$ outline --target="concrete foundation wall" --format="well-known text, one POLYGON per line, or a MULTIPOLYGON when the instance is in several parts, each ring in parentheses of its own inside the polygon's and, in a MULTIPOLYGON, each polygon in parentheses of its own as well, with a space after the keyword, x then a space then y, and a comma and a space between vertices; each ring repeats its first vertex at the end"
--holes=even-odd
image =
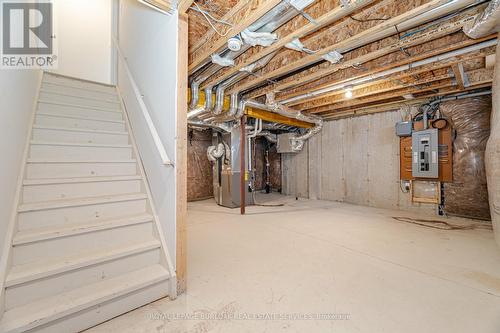
POLYGON ((432 204, 412 204, 410 194, 401 192, 399 177, 399 139, 395 134, 394 126, 396 122, 402 119, 399 111, 389 112, 327 122, 322 132, 310 140, 300 154, 283 154, 283 190, 284 194, 314 199, 336 201, 368 206, 391 209, 414 210, 427 214, 435 214, 437 206, 432 204))

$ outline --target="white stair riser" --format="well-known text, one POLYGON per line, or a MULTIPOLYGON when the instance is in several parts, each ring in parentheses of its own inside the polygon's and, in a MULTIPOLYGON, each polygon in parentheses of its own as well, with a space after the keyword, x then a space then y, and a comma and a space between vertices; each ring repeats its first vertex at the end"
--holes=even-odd
POLYGON ((48 201, 64 199, 111 195, 139 193, 142 191, 140 180, 130 180, 126 181, 93 182, 85 183, 54 184, 40 185, 27 185, 23 186, 23 203, 30 203, 44 201, 48 201))
POLYGON ((101 159, 114 160, 126 160, 132 158, 132 147, 125 148, 109 147, 89 147, 69 146, 47 145, 36 145, 32 144, 30 150, 30 158, 41 159, 50 159, 81 160, 101 159))
POLYGON ((160 249, 155 249, 149 251, 91 266, 84 267, 76 270, 41 279, 15 286, 6 289, 6 309, 8 310, 12 308, 28 304, 28 303, 69 291, 83 286, 88 284, 95 283, 107 278, 111 278, 137 270, 160 262, 160 249))
POLYGON ((97 120, 77 119, 68 118, 48 115, 37 114, 35 123, 38 125, 56 127, 67 127, 72 128, 91 129, 95 130, 116 131, 125 131, 125 124, 117 122, 106 122, 97 120))
POLYGON ((112 301, 80 312, 74 315, 66 317, 62 320, 56 321, 42 327, 30 330, 30 333, 58 333, 79 332, 140 307, 151 303, 157 300, 168 296, 169 285, 168 280, 148 287, 127 295, 123 297, 117 298, 112 301))
POLYGON ((40 211, 24 212, 20 213, 18 217, 18 225, 20 231, 58 225, 65 226, 73 224, 93 221, 98 220, 112 219, 124 217, 132 215, 138 215, 147 212, 146 207, 146 199, 139 200, 101 204, 85 206, 44 210, 40 211))
POLYGON ((92 90, 96 91, 112 93, 116 93, 116 89, 114 87, 110 87, 94 83, 61 77, 50 75, 45 75, 42 83, 49 83, 56 84, 69 87, 73 87, 81 89, 92 90))
POLYGON ((71 106, 55 104, 45 103, 38 103, 38 112, 70 116, 82 117, 102 119, 111 120, 123 120, 123 116, 122 112, 96 110, 71 106))
POLYGON ((55 85, 48 83, 43 83, 42 86, 42 91, 57 93, 67 95, 74 96, 78 96, 87 98, 98 99, 106 101, 116 102, 119 101, 118 95, 116 92, 112 93, 107 92, 103 92, 88 90, 72 87, 65 86, 55 85))
POLYGON ((137 167, 135 163, 60 163, 62 164, 50 163, 45 164, 37 163, 32 164, 27 165, 26 179, 42 179, 65 178, 81 177, 104 176, 120 176, 137 175, 137 167))
POLYGON ((127 135, 113 134, 71 131, 48 129, 39 129, 35 128, 33 131, 33 140, 38 141, 54 141, 68 143, 83 143, 109 144, 128 145, 129 140, 127 135))
POLYGON ((101 249, 110 248, 116 246, 124 245, 145 240, 151 240, 153 236, 153 231, 151 222, 145 224, 141 224, 83 234, 70 237, 66 237, 22 245, 13 247, 12 258, 14 265, 21 265, 32 262, 66 258, 81 253, 86 253, 101 249))
POLYGON ((120 110, 120 104, 116 102, 109 102, 70 96, 55 94, 45 92, 41 91, 40 94, 40 100, 43 101, 58 103, 73 104, 86 107, 92 107, 108 109, 113 110, 120 110))

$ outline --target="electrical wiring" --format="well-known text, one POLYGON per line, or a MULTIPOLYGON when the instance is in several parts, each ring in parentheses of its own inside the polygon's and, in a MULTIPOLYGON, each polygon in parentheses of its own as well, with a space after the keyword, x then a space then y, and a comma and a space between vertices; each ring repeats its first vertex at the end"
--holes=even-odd
POLYGON ((194 7, 190 7, 190 10, 191 9, 202 14, 207 21, 211 27, 218 35, 222 37, 226 37, 229 33, 232 30, 233 26, 231 23, 221 20, 218 19, 214 17, 208 12, 200 8, 200 6, 195 2, 192 3, 196 6, 194 7), (217 30, 217 29, 212 22, 212 20, 217 23, 230 26, 230 29, 223 34, 217 30))

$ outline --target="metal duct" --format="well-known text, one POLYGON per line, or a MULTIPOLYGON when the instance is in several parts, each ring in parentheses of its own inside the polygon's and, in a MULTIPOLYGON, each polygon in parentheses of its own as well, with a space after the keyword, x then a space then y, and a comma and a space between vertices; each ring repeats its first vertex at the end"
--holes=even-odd
POLYGON ((212 146, 208 147, 207 152, 207 156, 210 161, 215 162, 215 161, 223 156, 225 152, 225 147, 223 143, 220 143, 216 146, 212 146))
POLYGON ((450 58, 493 46, 497 45, 497 39, 492 39, 492 40, 484 42, 464 48, 415 62, 388 70, 357 79, 334 85, 308 93, 283 100, 279 103, 285 104, 297 102, 304 99, 317 96, 338 90, 346 89, 349 86, 354 86, 374 81, 386 77, 390 75, 409 70, 435 62, 441 61, 450 58))
POLYGON ((305 115, 300 111, 294 110, 288 107, 276 102, 274 98, 274 94, 267 94, 267 98, 266 105, 252 100, 242 100, 240 103, 240 109, 243 105, 243 111, 246 106, 248 106, 270 111, 285 116, 289 118, 293 118, 299 120, 316 124, 316 126, 312 128, 307 130, 303 135, 296 136, 292 138, 292 146, 294 151, 298 152, 302 150, 304 145, 304 142, 321 131, 323 127, 323 120, 321 117, 310 115, 305 115))
POLYGON ((277 140, 277 135, 272 133, 269 131, 262 131, 256 135, 259 137, 263 137, 268 141, 272 143, 277 143, 278 139, 277 140))
POLYGON ((492 0, 488 6, 480 16, 475 20, 474 24, 470 27, 465 27, 463 30, 466 35, 471 38, 476 39, 483 37, 495 32, 500 32, 500 0, 492 0))

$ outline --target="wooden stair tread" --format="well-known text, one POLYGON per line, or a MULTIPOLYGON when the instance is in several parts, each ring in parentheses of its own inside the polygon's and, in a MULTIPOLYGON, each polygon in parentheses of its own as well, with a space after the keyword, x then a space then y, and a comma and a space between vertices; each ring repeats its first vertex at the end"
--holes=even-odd
POLYGON ((57 146, 80 147, 85 147, 106 148, 132 148, 132 145, 108 144, 86 143, 73 143, 61 142, 41 141, 33 140, 29 142, 32 145, 36 145, 57 146))
POLYGON ((117 277, 108 279, 95 283, 58 295, 37 301, 24 306, 6 311, 0 324, 0 332, 9 333, 26 331, 53 321, 63 318, 81 311, 130 293, 169 279, 169 275, 166 269, 159 265, 155 265, 117 277))
POLYGON ((109 195, 105 196, 84 198, 68 199, 48 201, 32 203, 22 204, 18 206, 18 213, 44 210, 66 208, 73 207, 86 206, 118 202, 141 200, 142 199, 147 199, 147 195, 143 193, 133 193, 135 194, 113 195, 109 195))
POLYGON ((52 126, 38 125, 34 125, 33 127, 34 129, 47 130, 63 131, 72 132, 94 133, 97 134, 104 134, 119 135, 128 136, 128 132, 124 131, 114 131, 100 130, 90 129, 80 128, 62 127, 52 126))
POLYGON ((125 120, 117 120, 101 118, 92 117, 78 116, 62 114, 59 114, 47 112, 40 112, 39 110, 36 114, 38 115, 54 117, 62 118, 66 118, 80 120, 85 120, 103 122, 116 123, 125 124, 125 120))
POLYGON ((10 287, 28 282, 79 269, 85 267, 114 260, 135 254, 145 252, 158 248, 162 245, 158 240, 151 238, 151 240, 123 246, 111 248, 105 248, 87 253, 75 255, 61 259, 36 262, 13 266, 7 275, 5 287, 10 287))
POLYGON ((13 246, 28 244, 37 242, 66 237, 79 235, 92 232, 112 229, 122 227, 149 222, 153 221, 153 216, 149 214, 141 214, 119 218, 115 218, 107 220, 101 220, 62 226, 52 226, 33 229, 17 232, 13 240, 13 246))

